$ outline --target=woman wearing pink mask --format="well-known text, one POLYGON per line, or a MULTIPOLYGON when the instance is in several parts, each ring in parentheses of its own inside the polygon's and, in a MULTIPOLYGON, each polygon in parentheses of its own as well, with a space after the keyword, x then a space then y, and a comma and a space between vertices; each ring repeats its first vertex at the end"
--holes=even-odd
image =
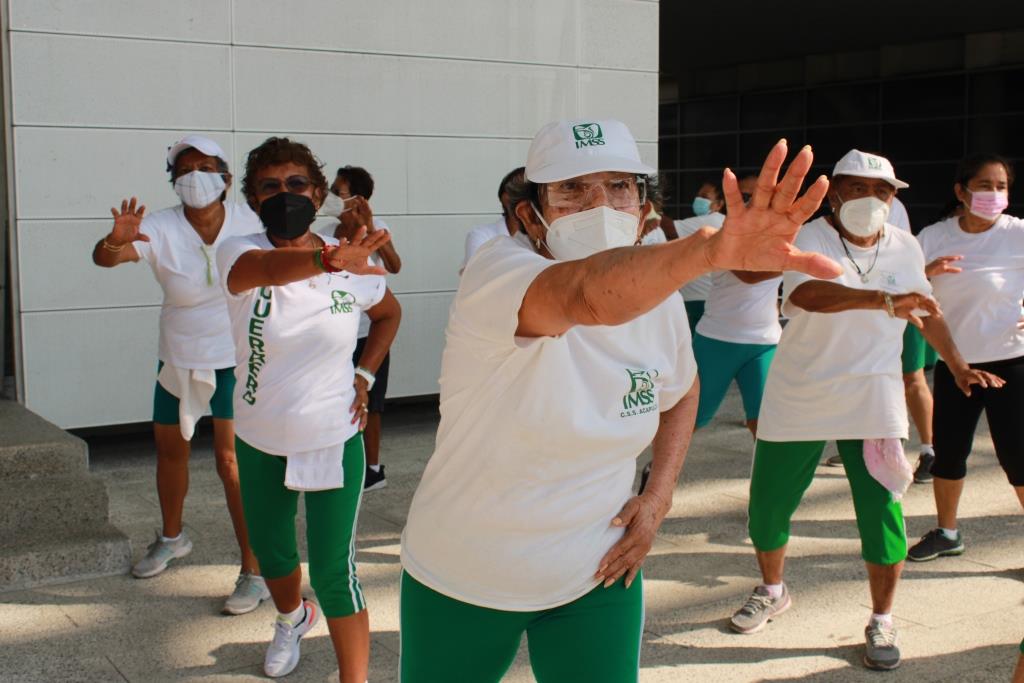
POLYGON ((1024 401, 1024 327, 1021 323, 1024 291, 1024 220, 1003 213, 1009 203, 1009 191, 1015 177, 1010 163, 997 155, 979 155, 962 160, 957 171, 954 194, 964 209, 963 213, 925 228, 918 236, 928 265, 927 272, 958 349, 972 367, 988 371, 1006 380, 1002 388, 975 386, 968 396, 955 388, 946 363, 938 362, 934 379, 934 443, 936 458, 931 470, 939 524, 909 550, 909 560, 922 561, 964 553, 963 537, 957 530, 957 507, 963 488, 967 460, 980 414, 985 411, 998 460, 1024 506, 1024 424, 1019 413, 1024 401))

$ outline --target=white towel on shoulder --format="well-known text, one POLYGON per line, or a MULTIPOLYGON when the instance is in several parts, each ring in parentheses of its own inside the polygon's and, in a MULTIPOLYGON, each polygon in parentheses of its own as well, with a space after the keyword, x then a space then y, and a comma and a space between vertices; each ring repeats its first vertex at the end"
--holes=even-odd
POLYGON ((211 369, 191 369, 179 368, 165 363, 158 376, 158 382, 170 393, 179 399, 179 423, 181 434, 186 441, 190 441, 194 433, 197 422, 206 412, 216 388, 216 371, 211 369))
POLYGON ((285 485, 288 489, 296 491, 320 491, 340 488, 344 486, 343 462, 345 443, 343 442, 321 449, 288 455, 285 476, 285 485))

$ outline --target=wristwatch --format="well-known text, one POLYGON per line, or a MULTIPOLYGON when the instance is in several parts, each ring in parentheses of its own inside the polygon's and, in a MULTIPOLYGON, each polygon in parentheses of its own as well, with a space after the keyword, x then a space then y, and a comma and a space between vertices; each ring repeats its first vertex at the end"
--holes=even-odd
POLYGON ((375 382, 375 375, 368 370, 360 366, 356 366, 354 370, 355 374, 364 378, 367 382, 367 390, 372 390, 375 382))

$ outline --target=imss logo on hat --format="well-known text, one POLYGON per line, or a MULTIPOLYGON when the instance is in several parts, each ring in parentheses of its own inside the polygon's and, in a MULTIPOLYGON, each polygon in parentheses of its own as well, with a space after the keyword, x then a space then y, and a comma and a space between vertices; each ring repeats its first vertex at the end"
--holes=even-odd
POLYGON ((575 140, 575 145, 577 149, 587 146, 598 145, 604 145, 603 133, 601 127, 598 123, 583 123, 574 125, 572 130, 575 140))

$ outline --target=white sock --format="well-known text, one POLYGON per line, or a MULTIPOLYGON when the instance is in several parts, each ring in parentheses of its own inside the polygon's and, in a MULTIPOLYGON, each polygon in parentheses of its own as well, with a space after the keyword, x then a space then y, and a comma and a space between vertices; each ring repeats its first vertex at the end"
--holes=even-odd
POLYGON ((935 455, 934 450, 932 444, 926 444, 922 443, 920 447, 920 454, 926 454, 934 456, 935 455))
POLYGON ((772 599, 777 599, 781 597, 783 593, 784 583, 780 583, 778 584, 761 584, 767 591, 769 595, 772 599))
POLYGON ((288 613, 279 613, 277 618, 280 620, 290 624, 293 626, 298 625, 302 620, 305 615, 305 604, 300 602, 300 606, 292 612, 288 613))
POLYGON ((872 613, 869 623, 875 623, 889 627, 893 627, 893 621, 891 613, 882 614, 872 613))
POLYGON ((161 535, 160 537, 162 542, 167 543, 171 543, 179 541, 182 537, 182 531, 177 536, 173 537, 168 537, 161 535))
POLYGON ((375 472, 380 472, 381 467, 378 463, 377 465, 368 465, 368 468, 375 472))
POLYGON ((946 539, 951 540, 956 540, 957 536, 957 529, 949 529, 940 527, 939 530, 946 539))

